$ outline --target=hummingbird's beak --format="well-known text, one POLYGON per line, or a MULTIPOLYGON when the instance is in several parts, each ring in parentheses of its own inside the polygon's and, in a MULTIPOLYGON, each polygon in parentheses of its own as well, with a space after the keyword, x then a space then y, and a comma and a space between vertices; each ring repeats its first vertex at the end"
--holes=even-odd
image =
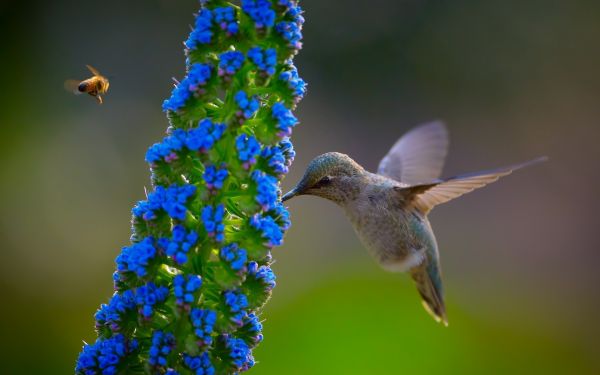
POLYGON ((282 196, 281 200, 284 202, 299 194, 299 190, 296 188, 294 188, 282 196))

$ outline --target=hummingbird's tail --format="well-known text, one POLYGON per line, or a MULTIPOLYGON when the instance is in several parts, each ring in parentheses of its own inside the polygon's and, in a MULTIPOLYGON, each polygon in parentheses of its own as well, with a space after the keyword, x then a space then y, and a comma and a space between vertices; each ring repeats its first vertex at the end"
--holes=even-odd
POLYGON ((442 323, 446 326, 448 326, 448 321, 446 315, 441 278, 439 270, 436 264, 427 262, 425 262, 421 265, 414 268, 410 271, 411 276, 415 282, 418 291, 422 298, 422 302, 425 309, 438 323, 442 323))

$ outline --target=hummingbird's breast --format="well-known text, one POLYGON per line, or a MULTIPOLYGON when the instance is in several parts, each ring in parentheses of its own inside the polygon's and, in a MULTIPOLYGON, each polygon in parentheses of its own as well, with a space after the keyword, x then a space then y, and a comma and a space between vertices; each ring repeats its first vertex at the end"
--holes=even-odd
POLYGON ((346 204, 345 210, 360 240, 370 253, 383 268, 393 271, 405 271, 419 264, 424 256, 423 247, 423 228, 429 228, 426 218, 420 217, 417 213, 406 210, 404 205, 392 188, 400 184, 394 181, 378 180, 374 183, 365 185, 361 190, 356 199, 346 204))

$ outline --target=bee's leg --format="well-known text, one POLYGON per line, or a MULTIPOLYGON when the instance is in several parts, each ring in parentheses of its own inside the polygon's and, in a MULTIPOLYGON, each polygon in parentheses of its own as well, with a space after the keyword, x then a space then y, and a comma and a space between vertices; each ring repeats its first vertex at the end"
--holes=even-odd
POLYGON ((103 102, 102 98, 99 94, 98 96, 97 94, 96 99, 98 102, 98 104, 102 104, 103 102))

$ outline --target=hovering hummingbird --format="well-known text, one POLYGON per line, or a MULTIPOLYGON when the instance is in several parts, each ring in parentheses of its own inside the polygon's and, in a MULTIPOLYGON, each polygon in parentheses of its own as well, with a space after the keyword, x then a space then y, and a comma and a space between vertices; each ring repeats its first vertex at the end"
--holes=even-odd
POLYGON ((303 177, 296 186, 282 197, 282 202, 299 195, 314 195, 333 201, 344 209, 362 243, 385 270, 396 272, 409 272, 422 298, 423 305, 436 321, 448 324, 446 315, 437 242, 427 216, 434 207, 495 181, 523 167, 545 161, 545 156, 524 163, 493 170, 467 174, 445 179, 439 179, 448 149, 448 135, 445 125, 437 121, 419 126, 408 132, 396 142, 385 157, 380 162, 377 173, 370 173, 348 156, 337 152, 331 152, 318 156, 310 162, 303 177))

